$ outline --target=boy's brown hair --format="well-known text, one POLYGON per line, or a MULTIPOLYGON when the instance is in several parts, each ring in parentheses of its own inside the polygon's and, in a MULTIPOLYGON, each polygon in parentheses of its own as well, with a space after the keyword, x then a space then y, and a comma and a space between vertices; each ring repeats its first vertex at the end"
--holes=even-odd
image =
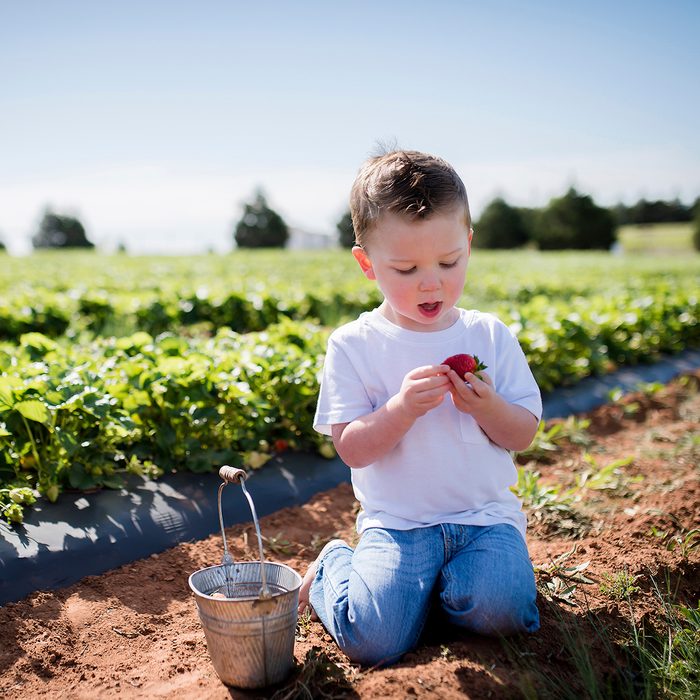
POLYGON ((356 243, 359 247, 366 245, 368 234, 384 212, 388 212, 413 219, 428 218, 433 214, 446 212, 463 205, 465 212, 465 223, 469 229, 471 222, 466 187, 452 166, 441 158, 417 151, 395 150, 368 159, 361 168, 352 187, 350 198, 350 207, 356 243))

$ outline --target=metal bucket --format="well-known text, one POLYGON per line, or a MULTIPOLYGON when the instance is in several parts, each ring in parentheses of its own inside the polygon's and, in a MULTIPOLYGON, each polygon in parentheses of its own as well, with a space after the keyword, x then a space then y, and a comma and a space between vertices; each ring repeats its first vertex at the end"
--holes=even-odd
POLYGON ((193 573, 189 578, 189 585, 194 594, 210 657, 218 676, 226 684, 242 688, 257 688, 277 683, 284 679, 292 668, 299 590, 302 580, 298 573, 286 565, 265 561, 259 525, 253 501, 244 484, 247 475, 243 470, 225 466, 218 471, 223 480, 218 493, 219 518, 224 546, 224 557, 221 565, 205 568, 193 573), (239 483, 249 503, 258 538, 260 561, 234 562, 229 553, 224 529, 221 499, 223 488, 231 482, 239 483))

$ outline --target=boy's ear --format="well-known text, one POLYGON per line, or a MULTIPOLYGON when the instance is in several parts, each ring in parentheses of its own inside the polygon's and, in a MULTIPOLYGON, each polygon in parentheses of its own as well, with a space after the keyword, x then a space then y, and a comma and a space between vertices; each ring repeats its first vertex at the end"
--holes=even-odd
POLYGON ((371 262, 365 250, 359 246, 353 246, 352 253, 367 278, 374 281, 376 278, 371 262))

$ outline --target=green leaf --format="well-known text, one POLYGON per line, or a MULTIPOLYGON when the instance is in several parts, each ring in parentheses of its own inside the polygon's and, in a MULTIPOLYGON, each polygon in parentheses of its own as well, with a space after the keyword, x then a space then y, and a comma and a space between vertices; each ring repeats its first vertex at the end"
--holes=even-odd
POLYGON ((184 338, 170 336, 161 339, 159 342, 159 346, 166 355, 171 355, 175 356, 180 355, 185 355, 188 348, 187 343, 184 338))
POLYGON ((78 449, 78 444, 73 434, 65 432, 64 430, 58 430, 57 428, 56 433, 58 440, 62 447, 67 453, 68 457, 72 456, 74 452, 78 449))
POLYGON ((87 489, 95 485, 95 481, 93 477, 87 474, 83 465, 75 462, 71 467, 68 476, 69 483, 72 488, 83 489, 87 489))
POLYGON ((128 337, 119 338, 116 343, 116 348, 124 350, 139 350, 153 343, 153 337, 149 334, 143 331, 139 331, 128 337))
POLYGON ((0 377, 0 404, 4 404, 7 406, 12 406, 14 403, 13 386, 11 381, 6 377, 0 377))
POLYGON ((38 400, 33 400, 31 399, 18 402, 13 406, 17 411, 26 418, 33 421, 45 424, 50 423, 50 412, 44 403, 38 400))
POLYGON ((41 333, 35 332, 20 335, 20 345, 27 348, 32 348, 43 354, 56 349, 58 346, 56 342, 41 333))
POLYGON ((112 476, 114 477, 107 478, 102 481, 102 485, 108 488, 113 489, 120 489, 124 487, 125 483, 124 479, 118 476, 112 476))
POLYGON ((151 406, 151 397, 146 391, 138 390, 134 390, 128 395, 124 396, 123 401, 123 406, 126 411, 135 411, 140 407, 151 406))
POLYGON ((164 357, 158 364, 158 371, 164 375, 171 376, 181 376, 188 370, 189 364, 186 359, 178 357, 164 357))

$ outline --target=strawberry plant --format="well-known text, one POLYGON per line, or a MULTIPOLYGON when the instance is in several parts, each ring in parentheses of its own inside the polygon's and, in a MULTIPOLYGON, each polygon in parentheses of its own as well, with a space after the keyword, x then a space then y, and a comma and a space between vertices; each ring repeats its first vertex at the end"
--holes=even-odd
POLYGON ((241 335, 225 329, 208 339, 187 339, 169 334, 155 338, 143 331, 123 338, 99 339, 83 346, 57 343, 37 333, 23 336, 17 348, 0 351, 0 465, 1 485, 18 483, 32 488, 52 501, 66 488, 88 489, 123 486, 123 477, 131 472, 154 477, 166 470, 210 471, 225 462, 255 468, 263 464, 281 444, 287 449, 324 450, 328 440, 312 430, 324 335, 317 327, 288 321, 256 334, 241 335))
POLYGON ((25 487, 0 488, 0 518, 4 518, 8 523, 21 524, 24 518, 23 506, 29 506, 36 502, 36 497, 32 489, 25 487))

